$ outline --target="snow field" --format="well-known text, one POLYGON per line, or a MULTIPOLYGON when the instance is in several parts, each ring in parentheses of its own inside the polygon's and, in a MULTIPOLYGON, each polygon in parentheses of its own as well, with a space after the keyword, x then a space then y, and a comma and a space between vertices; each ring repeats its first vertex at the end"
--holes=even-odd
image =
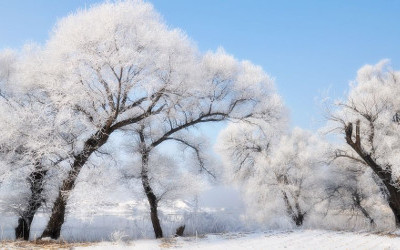
MULTIPOLYGON (((315 230, 300 230, 296 231, 274 231, 250 233, 241 233, 211 234, 199 237, 168 238, 160 240, 140 240, 128 242, 103 242, 90 245, 75 245, 73 249, 95 249, 99 250, 106 249, 143 249, 147 250, 166 249, 198 249, 227 250, 252 249, 256 250, 260 249, 313 249, 317 250, 326 249, 383 249, 387 250, 400 249, 400 239, 397 235, 391 234, 382 235, 376 234, 338 231, 315 230)), ((0 247, 11 246, 6 244, 0 247)))

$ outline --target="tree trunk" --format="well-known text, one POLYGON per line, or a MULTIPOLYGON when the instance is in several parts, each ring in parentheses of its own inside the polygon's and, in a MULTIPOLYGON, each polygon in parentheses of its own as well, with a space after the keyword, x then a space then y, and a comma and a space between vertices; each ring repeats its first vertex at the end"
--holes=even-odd
POLYGON ((153 198, 148 198, 152 195, 147 195, 148 200, 149 200, 150 207, 151 213, 150 211, 151 219, 155 235, 156 238, 161 238, 163 237, 163 233, 162 230, 158 216, 158 209, 157 211, 158 206, 157 202, 153 200, 151 199, 153 198))
POLYGON ((296 226, 302 226, 302 224, 303 224, 306 213, 307 212, 302 212, 302 210, 301 210, 299 202, 296 199, 295 203, 296 203, 295 205, 296 209, 296 213, 293 218, 296 224, 296 226))
POLYGON ((66 206, 68 198, 70 192, 73 188, 75 184, 78 175, 81 169, 87 160, 89 156, 77 156, 81 159, 76 159, 71 169, 68 174, 67 178, 63 181, 62 185, 59 190, 58 196, 55 201, 52 209, 52 213, 49 221, 46 227, 41 236, 41 238, 49 237, 53 239, 58 239, 60 235, 62 226, 64 222, 66 206))
POLYGON ((281 191, 282 193, 286 208, 287 215, 289 216, 296 225, 297 226, 301 226, 303 223, 305 215, 305 213, 302 213, 299 205, 297 201, 295 205, 296 211, 293 208, 291 204, 285 191, 281 191))
POLYGON ((181 225, 183 226, 179 226, 176 230, 175 236, 183 236, 184 231, 185 229, 185 225, 181 225))
POLYGON ((144 138, 142 133, 140 133, 141 140, 142 146, 142 166, 141 175, 142 185, 150 206, 150 215, 153 228, 155 235, 156 238, 162 238, 163 234, 162 230, 158 216, 158 200, 151 187, 150 182, 148 175, 148 168, 149 152, 145 149, 144 144, 144 138))
POLYGON ((40 164, 36 162, 34 171, 30 175, 28 179, 30 185, 30 189, 31 193, 26 210, 22 213, 18 219, 18 224, 15 230, 15 235, 16 239, 20 239, 29 240, 30 234, 30 230, 31 224, 35 215, 37 211, 41 205, 43 200, 42 193, 43 189, 44 179, 47 173, 47 170, 44 170, 40 164))
POLYGON ((49 237, 53 239, 58 239, 60 235, 62 226, 64 222, 65 216, 66 206, 70 191, 74 188, 77 178, 82 168, 85 164, 93 152, 94 152, 99 148, 106 143, 108 139, 111 132, 109 127, 104 127, 88 139, 85 143, 83 151, 79 154, 74 157, 74 162, 71 169, 68 173, 67 178, 63 182, 59 190, 58 196, 53 205, 52 212, 50 219, 46 227, 41 236, 41 238, 49 237))
POLYGON ((28 241, 30 236, 30 228, 33 218, 34 217, 27 217, 23 215, 18 218, 18 225, 15 229, 15 235, 17 240, 20 239, 22 239, 28 241))
POLYGON ((349 123, 345 128, 345 137, 347 144, 351 146, 353 149, 363 160, 373 171, 379 178, 382 182, 386 188, 388 194, 387 199, 388 204, 392 211, 394 215, 396 227, 400 229, 400 190, 395 185, 399 183, 394 183, 392 179, 392 173, 390 167, 390 165, 388 169, 377 164, 375 160, 372 158, 371 154, 366 152, 361 146, 360 129, 360 123, 361 122, 357 121, 356 126, 356 131, 355 142, 352 138, 353 124, 349 123))
POLYGON ((361 205, 361 199, 359 194, 357 191, 352 194, 353 195, 353 199, 355 207, 357 207, 362 213, 369 221, 372 226, 376 225, 375 224, 374 220, 370 215, 366 209, 361 205))
POLYGON ((388 201, 389 206, 394 214, 396 226, 398 228, 400 228, 400 194, 398 189, 390 184, 387 184, 384 182, 389 194, 388 201))
POLYGON ((400 191, 395 185, 397 184, 393 183, 392 176, 392 174, 390 170, 385 170, 381 167, 372 159, 370 155, 360 155, 363 159, 371 168, 374 172, 382 181, 387 191, 388 197, 387 195, 387 200, 388 204, 392 211, 395 219, 395 223, 397 228, 400 228, 400 191))
POLYGON ((298 227, 302 226, 302 225, 304 221, 304 215, 300 213, 295 215, 294 216, 293 214, 292 219, 298 227))

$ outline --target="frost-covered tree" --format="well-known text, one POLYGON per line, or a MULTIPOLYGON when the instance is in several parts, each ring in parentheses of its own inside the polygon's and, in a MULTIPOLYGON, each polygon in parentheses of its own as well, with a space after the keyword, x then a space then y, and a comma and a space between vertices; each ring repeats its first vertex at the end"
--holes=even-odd
POLYGON ((301 226, 308 214, 319 200, 322 190, 319 186, 321 178, 321 169, 325 164, 323 155, 326 148, 326 143, 318 137, 300 129, 296 128, 289 134, 280 136, 280 132, 267 127, 251 127, 247 124, 232 124, 220 135, 218 148, 224 159, 226 170, 232 178, 242 184, 246 195, 250 201, 250 212, 256 219, 263 220, 269 215, 278 216, 273 211, 287 216, 296 226, 301 226))
POLYGON ((241 120, 256 116, 271 121, 279 118, 281 105, 280 98, 275 94, 270 79, 260 68, 246 61, 239 62, 222 51, 201 55, 189 40, 181 31, 167 28, 150 4, 139 1, 124 1, 116 3, 105 3, 86 10, 82 10, 63 19, 58 23, 47 43, 39 53, 23 81, 26 86, 38 86, 45 92, 57 112, 55 118, 58 124, 63 124, 66 136, 72 148, 71 166, 60 186, 58 194, 53 206, 51 217, 41 237, 59 238, 69 194, 74 187, 80 172, 89 158, 103 146, 116 131, 123 129, 127 126, 150 120, 160 114, 164 117, 174 117, 169 121, 171 129, 175 129, 185 122, 187 126, 206 121, 219 121, 227 119, 241 120))
POLYGON ((194 53, 191 45, 181 32, 169 29, 159 21, 159 17, 153 10, 151 5, 136 1, 126 1, 126 2, 102 4, 89 10, 79 12, 60 21, 44 50, 43 67, 45 76, 42 81, 43 87, 51 89, 53 101, 68 115, 59 119, 75 119, 75 126, 83 131, 76 140, 73 161, 70 171, 61 185, 58 197, 55 201, 50 219, 41 237, 58 238, 64 221, 66 204, 68 199, 68 194, 73 188, 80 171, 91 155, 107 142, 111 134, 127 125, 133 124, 159 112, 171 102, 170 96, 175 96, 177 90, 181 89, 193 79, 189 76, 185 78, 193 64, 194 53))
POLYGON ((153 137, 152 130, 141 125, 136 134, 136 138, 133 142, 134 148, 130 147, 133 152, 134 160, 128 164, 128 175, 124 175, 130 179, 140 179, 142 186, 150 208, 150 216, 156 238, 163 238, 163 231, 161 227, 158 211, 159 203, 163 201, 194 194, 199 190, 200 179, 197 175, 204 172, 214 177, 214 173, 209 168, 211 161, 207 156, 204 149, 207 145, 204 141, 193 136, 185 136, 181 133, 175 133, 171 135, 164 133, 161 138, 153 137), (177 159, 160 152, 156 147, 167 141, 175 142, 181 146, 184 151, 189 151, 189 155, 185 156, 182 163, 177 159), (194 163, 186 158, 192 159, 196 159, 194 163))
POLYGON ((149 167, 148 162, 152 150, 166 141, 172 141, 190 148, 194 152, 194 156, 198 161, 198 169, 202 172, 214 176, 213 172, 206 167, 207 158, 203 156, 202 140, 188 134, 190 129, 200 124, 211 122, 218 122, 226 120, 246 122, 251 122, 255 119, 264 119, 267 123, 274 123, 282 117, 282 104, 278 96, 274 93, 271 81, 261 69, 248 62, 239 62, 221 50, 214 53, 206 53, 199 62, 197 73, 198 81, 192 90, 188 90, 175 99, 173 105, 166 106, 162 111, 135 125, 138 134, 140 147, 136 150, 141 153, 142 161, 142 169, 141 173, 142 183, 152 211, 151 216, 156 238, 162 237, 162 232, 157 214, 157 198, 152 190, 147 173, 149 167), (200 89, 197 89, 197 83, 201 83, 200 89))
POLYGON ((289 136, 283 136, 271 157, 271 163, 278 187, 281 191, 287 213, 292 219, 294 223, 298 226, 302 225, 305 218, 319 200, 322 191, 320 187, 321 182, 322 169, 326 163, 324 155, 328 146, 323 139, 306 131, 295 128, 289 136))
MULTIPOLYGON (((43 192, 47 173, 64 160, 68 158, 69 146, 63 137, 63 126, 57 123, 56 117, 57 111, 45 91, 34 85, 26 86, 22 83, 27 74, 27 65, 35 54, 34 50, 26 48, 20 55, 6 51, 0 57, 1 70, 0 74, 1 80, 1 111, 2 115, 1 126, 0 152, 2 157, 3 167, 8 175, 6 179, 8 183, 19 183, 18 188, 12 192, 4 191, 5 199, 9 203, 5 205, 19 215, 18 224, 15 230, 16 238, 29 239, 30 227, 35 214, 46 198, 43 192)), ((8 185, 5 189, 10 188, 8 185)))
POLYGON ((8 49, 7 49, 0 52, 0 83, 2 92, 4 92, 5 87, 6 88, 10 81, 10 79, 13 74, 15 70, 15 65, 17 58, 16 52, 12 50, 8 49))
POLYGON ((346 100, 337 102, 337 109, 332 111, 330 115, 330 128, 335 130, 338 134, 344 136, 347 148, 338 152, 337 156, 360 164, 366 168, 370 168, 375 174, 380 185, 384 187, 386 197, 388 204, 393 212, 397 227, 400 227, 400 195, 399 176, 400 170, 399 165, 400 141, 399 110, 400 72, 389 69, 387 60, 384 60, 375 65, 367 65, 363 67, 358 71, 356 80, 350 84, 350 90, 346 100))
POLYGON ((376 227, 376 220, 373 214, 378 207, 377 204, 384 204, 379 186, 376 183, 373 178, 373 173, 358 162, 349 161, 341 158, 334 161, 329 164, 329 168, 324 182, 326 190, 326 197, 328 201, 328 205, 327 208, 337 214, 337 213, 351 216, 350 217, 361 215, 367 220, 372 227, 376 227))
MULTIPOLYGON (((0 110, 3 124, 0 128, 4 137, 8 135, 9 129, 12 129, 13 127, 11 122, 13 121, 10 116, 10 106, 9 101, 10 95, 7 90, 10 82, 10 78, 14 71, 14 65, 16 61, 16 53, 11 50, 0 51, 0 103, 1 101, 0 110)), ((0 180, 0 187, 3 182, 8 174, 7 164, 3 157, 1 157, 0 180)), ((9 138, 7 138, 1 142, 0 147, 0 153, 3 155, 9 152, 8 146, 6 143, 9 138)))

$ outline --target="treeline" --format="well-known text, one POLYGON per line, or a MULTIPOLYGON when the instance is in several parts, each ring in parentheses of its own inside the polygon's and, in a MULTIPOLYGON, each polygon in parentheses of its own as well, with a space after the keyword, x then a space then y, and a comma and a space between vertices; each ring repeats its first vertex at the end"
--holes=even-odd
MULTIPOLYGON (((41 236, 59 239, 70 196, 79 180, 82 169, 98 164, 119 149, 106 147, 113 138, 117 138, 133 158, 130 168, 124 169, 123 178, 139 180, 149 205, 151 220, 156 238, 164 237, 158 214, 159 203, 164 197, 193 192, 196 188, 196 179, 200 174, 219 181, 224 177, 241 185, 249 205, 248 211, 256 221, 265 221, 272 211, 280 211, 296 225, 301 226, 318 206, 338 211, 358 211, 374 225, 375 219, 371 214, 371 198, 391 208, 398 227, 400 216, 400 202, 397 163, 398 110, 397 95, 400 73, 386 68, 384 63, 361 68, 346 100, 337 103, 328 113, 329 122, 324 130, 339 134, 345 138, 345 142, 333 144, 322 137, 299 129, 289 131, 287 127, 287 111, 270 78, 261 68, 248 61, 239 61, 221 49, 201 54, 185 34, 164 24, 151 5, 140 1, 124 1, 116 3, 105 3, 73 14, 59 21, 45 45, 28 44, 20 51, 5 50, 0 53, 0 96, 1 122, 0 152, 1 156, 0 187, 7 195, 2 200, 2 211, 12 210, 19 216, 14 237, 29 240, 32 220, 44 203, 51 206, 50 218, 41 236), (215 163, 205 138, 194 130, 201 124, 224 121, 230 122, 218 139, 217 148, 223 159, 223 171, 215 163), (158 149, 167 142, 179 145, 187 151, 186 164, 158 149)), ((118 168, 119 162, 114 162, 109 168, 118 168)))
POLYGON ((254 218, 265 222, 280 213, 289 218, 293 224, 300 226, 318 212, 342 214, 348 217, 360 215, 374 228, 378 219, 384 218, 386 211, 392 211, 394 226, 399 227, 400 192, 399 171, 399 108, 398 92, 400 88, 400 72, 390 68, 386 59, 375 65, 366 65, 358 71, 356 80, 352 82, 346 99, 333 102, 325 101, 327 124, 315 134, 296 128, 291 131, 274 129, 267 120, 257 124, 242 122, 230 124, 220 135, 218 143, 218 150, 224 158, 225 167, 230 179, 242 185, 245 191, 251 213, 254 218), (337 135, 329 140, 326 136, 337 135))

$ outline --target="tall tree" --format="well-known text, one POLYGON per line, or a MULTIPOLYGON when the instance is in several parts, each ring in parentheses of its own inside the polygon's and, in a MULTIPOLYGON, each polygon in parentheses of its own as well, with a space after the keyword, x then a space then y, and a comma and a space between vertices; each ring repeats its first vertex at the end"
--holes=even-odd
POLYGON ((51 102, 46 92, 36 86, 32 85, 28 87, 22 84, 26 71, 26 65, 35 53, 27 49, 18 56, 15 52, 12 61, 10 58, 10 52, 5 52, 0 57, 2 71, 0 74, 2 79, 1 88, 1 102, 3 118, 1 121, 1 131, 2 137, 0 140, 1 148, 0 152, 3 159, 4 167, 9 169, 13 174, 8 177, 16 182, 20 178, 27 180, 20 182, 28 185, 29 189, 25 194, 18 196, 19 200, 14 202, 20 204, 15 210, 19 214, 18 224, 15 230, 16 238, 29 239, 30 231, 30 226, 35 214, 46 198, 43 194, 46 174, 53 167, 67 158, 69 147, 67 142, 62 137, 59 129, 63 129, 54 118, 57 112, 51 102), (4 61, 13 62, 4 68, 4 61))
POLYGON ((330 115, 330 125, 332 129, 340 135, 344 136, 347 148, 339 152, 337 156, 360 164, 372 170, 384 188, 388 204, 392 210, 397 227, 400 227, 400 196, 398 168, 399 164, 398 158, 400 151, 399 137, 400 133, 399 118, 399 111, 400 71, 394 71, 388 67, 388 61, 384 60, 375 65, 367 65, 363 67, 358 71, 356 80, 351 83, 349 93, 346 100, 337 102, 337 109, 332 111, 330 115))
POLYGON ((221 50, 216 53, 207 53, 200 62, 197 72, 201 86, 196 83, 187 91, 174 100, 174 105, 168 106, 158 113, 134 125, 138 134, 140 147, 136 150, 141 153, 142 163, 141 179, 143 187, 151 208, 151 217, 156 237, 159 238, 163 236, 157 213, 157 197, 152 190, 148 175, 149 160, 152 150, 167 141, 173 141, 185 145, 193 150, 199 162, 200 171, 212 175, 212 171, 208 170, 205 165, 206 160, 202 156, 200 144, 188 136, 181 137, 182 133, 201 124, 212 122, 230 121, 251 123, 254 119, 263 119, 267 124, 274 123, 282 117, 282 102, 273 89, 272 82, 266 74, 260 68, 253 65, 249 62, 239 62, 221 50))
POLYGON ((260 68, 246 61, 240 63, 222 51, 200 55, 184 34, 178 30, 172 30, 162 23, 158 15, 150 4, 139 1, 125 1, 116 3, 105 3, 69 16, 58 23, 52 36, 35 63, 33 73, 40 72, 40 78, 36 77, 27 80, 27 85, 31 82, 37 83, 50 94, 50 98, 58 110, 57 120, 68 125, 67 131, 73 134, 73 153, 71 167, 59 189, 58 196, 54 203, 49 221, 41 237, 59 238, 69 194, 74 187, 81 170, 92 154, 105 144, 115 132, 130 125, 138 124, 161 114, 170 116, 179 115, 176 119, 177 123, 170 124, 172 129, 181 125, 181 120, 191 125, 191 121, 234 119, 259 116, 269 120, 277 119, 281 114, 275 111, 281 104, 279 97, 274 93, 270 79, 260 68))

